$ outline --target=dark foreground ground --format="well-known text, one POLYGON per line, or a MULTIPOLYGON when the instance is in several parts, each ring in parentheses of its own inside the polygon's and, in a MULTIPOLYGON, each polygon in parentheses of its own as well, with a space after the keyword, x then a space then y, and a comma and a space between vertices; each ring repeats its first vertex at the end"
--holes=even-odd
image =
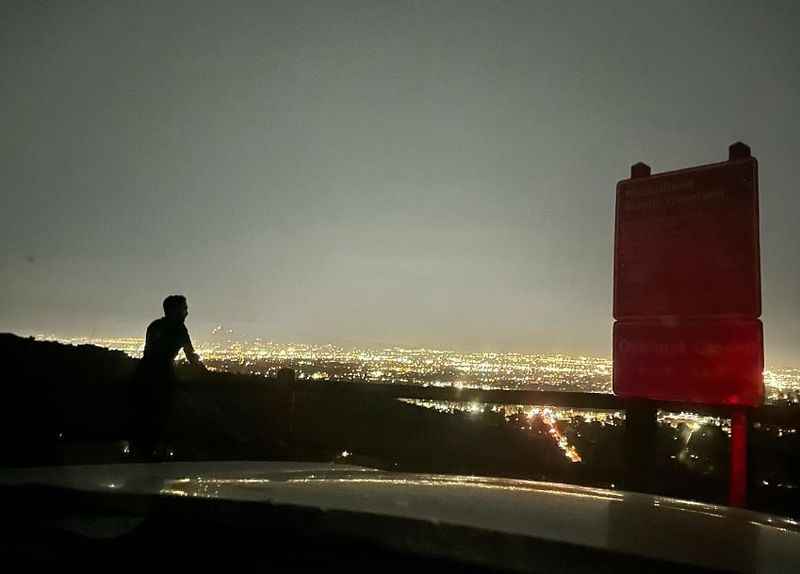
MULTIPOLYGON (((500 476, 566 482, 624 489, 624 424, 604 425, 577 417, 557 427, 582 456, 581 463, 570 462, 542 418, 515 417, 485 409, 477 413, 444 413, 380 396, 325 391, 324 382, 295 385, 262 378, 220 373, 199 373, 180 366, 178 395, 164 439, 165 452, 173 451, 172 460, 282 460, 337 461, 392 470, 500 476)), ((127 448, 133 414, 130 395, 136 361, 119 352, 88 346, 75 347, 0 334, 0 359, 4 368, 2 406, 0 410, 0 467, 120 462, 133 460, 127 448)), ((662 494, 721 503, 726 501, 728 438, 719 428, 708 426, 691 434, 689 446, 695 458, 686 458, 686 428, 659 427, 655 491, 662 494)), ((800 517, 800 433, 757 428, 753 433, 750 507, 800 517)))

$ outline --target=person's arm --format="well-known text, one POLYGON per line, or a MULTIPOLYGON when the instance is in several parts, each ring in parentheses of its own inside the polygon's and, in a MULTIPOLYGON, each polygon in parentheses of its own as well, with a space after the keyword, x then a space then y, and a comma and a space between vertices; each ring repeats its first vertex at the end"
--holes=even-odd
POLYGON ((205 367, 201 360, 199 356, 196 352, 193 346, 187 330, 185 339, 185 343, 183 347, 184 352, 186 357, 188 361, 191 365, 205 369, 205 367))
POLYGON ((153 322, 148 325, 146 332, 145 344, 144 351, 145 356, 155 348, 156 342, 160 335, 157 328, 155 327, 156 323, 153 322))

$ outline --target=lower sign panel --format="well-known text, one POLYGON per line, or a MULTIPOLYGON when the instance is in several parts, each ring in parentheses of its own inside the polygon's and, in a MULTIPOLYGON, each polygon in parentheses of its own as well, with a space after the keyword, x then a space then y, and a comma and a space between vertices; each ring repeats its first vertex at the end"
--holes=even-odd
POLYGON ((619 321, 614 324, 613 337, 613 388, 615 394, 624 398, 637 398, 654 400, 726 405, 758 406, 763 403, 763 332, 761 320, 707 320, 689 321, 671 320, 619 321))

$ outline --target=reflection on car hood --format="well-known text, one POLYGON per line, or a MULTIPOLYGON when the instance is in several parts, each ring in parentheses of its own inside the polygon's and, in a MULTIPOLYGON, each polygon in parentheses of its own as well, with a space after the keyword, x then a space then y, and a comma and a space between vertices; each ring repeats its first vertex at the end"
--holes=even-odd
POLYGON ((641 494, 552 483, 485 477, 390 473, 352 466, 299 463, 222 462, 218 463, 169 463, 57 467, 5 470, 0 477, 0 485, 38 484, 88 491, 207 498, 266 503, 375 514, 505 533, 720 569, 747 572, 782 572, 800 567, 800 529, 794 520, 726 507, 641 494))

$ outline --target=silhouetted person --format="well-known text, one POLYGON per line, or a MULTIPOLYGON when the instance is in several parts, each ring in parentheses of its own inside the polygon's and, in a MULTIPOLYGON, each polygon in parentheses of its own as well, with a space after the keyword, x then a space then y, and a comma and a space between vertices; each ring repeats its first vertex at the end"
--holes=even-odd
POLYGON ((184 322, 188 314, 188 305, 185 297, 181 295, 170 295, 163 301, 164 317, 154 321, 147 327, 145 347, 143 357, 137 369, 134 391, 135 425, 134 452, 137 456, 152 457, 162 436, 173 407, 176 381, 174 369, 174 362, 180 350, 184 350, 187 359, 191 365, 205 368, 194 349, 187 329, 184 322))

